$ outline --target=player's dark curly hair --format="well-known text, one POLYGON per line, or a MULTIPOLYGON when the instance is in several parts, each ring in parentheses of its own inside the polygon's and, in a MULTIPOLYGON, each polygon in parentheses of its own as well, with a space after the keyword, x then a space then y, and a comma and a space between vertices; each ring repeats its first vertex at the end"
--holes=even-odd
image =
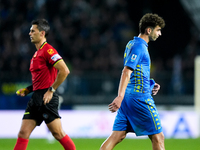
POLYGON ((33 20, 32 23, 32 25, 37 25, 38 30, 41 31, 45 31, 45 37, 47 37, 49 33, 50 27, 48 21, 45 19, 36 19, 38 20, 33 20))
POLYGON ((145 33, 145 29, 148 27, 153 28, 153 29, 157 26, 162 27, 160 28, 164 28, 165 26, 165 21, 159 16, 156 14, 148 13, 144 15, 141 19, 139 23, 139 29, 140 33, 144 34, 145 33))

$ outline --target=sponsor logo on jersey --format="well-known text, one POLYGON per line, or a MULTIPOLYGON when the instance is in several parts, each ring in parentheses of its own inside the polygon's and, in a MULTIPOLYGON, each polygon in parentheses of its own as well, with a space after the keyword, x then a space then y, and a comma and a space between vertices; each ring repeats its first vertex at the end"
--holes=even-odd
POLYGON ((54 50, 52 49, 48 49, 47 51, 51 56, 54 52, 54 50))
POLYGON ((61 59, 61 56, 58 54, 53 55, 51 58, 53 61, 57 61, 57 60, 61 59))
POLYGON ((131 58, 132 63, 137 57, 137 55, 133 54, 131 58))

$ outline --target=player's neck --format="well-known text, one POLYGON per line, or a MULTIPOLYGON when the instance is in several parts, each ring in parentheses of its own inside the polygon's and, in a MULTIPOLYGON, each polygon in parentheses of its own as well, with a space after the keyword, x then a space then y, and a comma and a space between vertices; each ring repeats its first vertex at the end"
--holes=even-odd
POLYGON ((141 33, 137 36, 139 37, 146 41, 148 43, 149 42, 149 38, 148 35, 144 34, 141 34, 141 33))
POLYGON ((39 42, 35 44, 37 50, 39 50, 42 45, 46 42, 46 39, 44 39, 39 42))

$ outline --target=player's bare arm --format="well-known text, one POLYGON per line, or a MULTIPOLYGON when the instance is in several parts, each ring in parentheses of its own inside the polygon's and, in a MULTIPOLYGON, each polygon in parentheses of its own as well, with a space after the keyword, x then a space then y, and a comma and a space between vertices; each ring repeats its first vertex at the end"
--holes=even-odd
POLYGON ((115 112, 120 108, 122 100, 123 100, 126 88, 130 79, 130 76, 133 71, 132 69, 126 66, 125 66, 122 72, 122 73, 121 77, 118 91, 118 95, 113 101, 110 105, 109 103, 109 109, 111 112, 115 112))
MULTIPOLYGON (((67 66, 63 60, 61 60, 54 66, 58 71, 58 73, 55 81, 52 85, 51 87, 54 87, 52 88, 57 89, 59 86, 66 78, 70 72, 67 66)), ((44 94, 43 101, 44 99, 44 104, 49 103, 52 98, 53 94, 53 92, 49 90, 44 94)))
POLYGON ((160 88, 160 85, 157 83, 156 82, 152 91, 152 94, 155 95, 157 94, 160 88))

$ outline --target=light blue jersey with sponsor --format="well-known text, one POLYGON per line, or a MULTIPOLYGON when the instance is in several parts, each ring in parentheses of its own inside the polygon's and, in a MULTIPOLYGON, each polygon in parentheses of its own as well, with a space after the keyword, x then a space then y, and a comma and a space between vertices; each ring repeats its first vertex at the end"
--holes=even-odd
POLYGON ((150 94, 153 86, 155 82, 152 80, 150 80, 150 67, 151 63, 149 54, 148 49, 148 44, 142 38, 138 37, 134 37, 134 39, 128 42, 124 53, 124 66, 127 66, 133 69, 133 71, 131 75, 130 80, 128 84, 126 89, 126 93, 138 94, 141 95, 141 93, 150 94))

